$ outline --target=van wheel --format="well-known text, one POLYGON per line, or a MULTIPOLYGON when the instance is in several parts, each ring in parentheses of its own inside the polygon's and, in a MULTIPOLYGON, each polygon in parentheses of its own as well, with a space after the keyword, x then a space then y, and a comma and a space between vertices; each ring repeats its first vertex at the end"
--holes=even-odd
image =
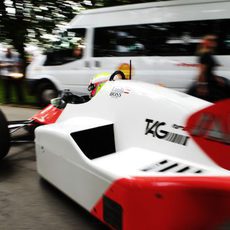
POLYGON ((45 82, 38 84, 37 93, 37 99, 40 106, 48 106, 46 105, 50 104, 50 100, 58 96, 58 92, 56 88, 50 83, 46 82, 45 82))
POLYGON ((8 123, 2 111, 0 109, 0 160, 5 157, 8 153, 10 148, 10 135, 8 127, 8 123))

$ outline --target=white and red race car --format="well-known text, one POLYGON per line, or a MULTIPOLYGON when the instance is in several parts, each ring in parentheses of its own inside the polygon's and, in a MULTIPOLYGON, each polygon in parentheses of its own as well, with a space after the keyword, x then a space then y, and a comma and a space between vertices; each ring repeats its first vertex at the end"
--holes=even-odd
POLYGON ((55 124, 38 127, 35 131, 36 152, 38 173, 45 179, 51 183, 112 229, 145 230, 180 230, 219 229, 230 223, 230 99, 214 104, 201 100, 179 92, 141 82, 119 80, 112 82, 107 82, 98 94, 88 102, 83 104, 68 104, 55 124))

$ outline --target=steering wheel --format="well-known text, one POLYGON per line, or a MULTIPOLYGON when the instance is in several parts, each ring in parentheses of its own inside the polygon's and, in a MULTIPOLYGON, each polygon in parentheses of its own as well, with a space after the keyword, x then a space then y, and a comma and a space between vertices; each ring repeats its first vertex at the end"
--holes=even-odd
POLYGON ((86 101, 86 99, 84 97, 80 96, 78 96, 72 93, 68 90, 64 90, 62 93, 61 98, 64 102, 72 104, 78 104, 85 103, 86 101))
POLYGON ((69 103, 72 104, 81 104, 86 102, 85 98, 81 96, 79 96, 72 94, 74 95, 71 95, 70 99, 69 97, 69 103))
POLYGON ((121 75, 122 79, 125 80, 125 78, 126 80, 125 75, 122 71, 118 70, 114 72, 110 77, 109 81, 113 81, 115 76, 117 75, 121 75))

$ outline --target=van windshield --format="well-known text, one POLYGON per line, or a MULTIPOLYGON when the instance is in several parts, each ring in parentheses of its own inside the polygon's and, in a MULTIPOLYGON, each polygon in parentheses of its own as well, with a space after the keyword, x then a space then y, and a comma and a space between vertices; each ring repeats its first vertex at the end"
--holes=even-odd
POLYGON ((45 54, 47 57, 45 63, 43 64, 47 66, 56 65, 60 65, 77 60, 82 58, 84 54, 85 44, 85 38, 86 30, 84 29, 72 29, 64 32, 59 40, 54 42, 51 47, 51 48, 46 51, 45 54))

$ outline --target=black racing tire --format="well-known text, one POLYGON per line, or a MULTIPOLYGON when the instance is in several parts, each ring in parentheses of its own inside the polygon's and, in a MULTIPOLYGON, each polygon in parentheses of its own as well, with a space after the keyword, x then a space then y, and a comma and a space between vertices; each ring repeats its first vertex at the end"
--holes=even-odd
POLYGON ((4 158, 8 153, 10 148, 10 135, 8 127, 8 123, 6 118, 1 110, 0 111, 0 160, 4 158))
POLYGON ((54 85, 52 83, 46 82, 42 82, 38 85, 37 90, 37 101, 39 105, 43 107, 48 105, 50 104, 50 100, 57 97, 58 96, 58 92, 54 85))

